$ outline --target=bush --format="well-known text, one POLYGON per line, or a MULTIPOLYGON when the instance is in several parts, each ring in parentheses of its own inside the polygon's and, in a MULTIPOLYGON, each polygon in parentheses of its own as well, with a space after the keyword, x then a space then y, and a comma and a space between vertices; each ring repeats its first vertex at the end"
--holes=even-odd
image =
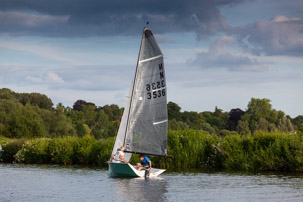
MULTIPOLYGON (((173 157, 167 159, 156 157, 151 157, 153 167, 181 169, 195 168, 206 169, 219 169, 249 171, 303 171, 303 136, 299 134, 280 133, 256 132, 254 136, 248 135, 245 136, 232 133, 222 137, 211 135, 204 131, 188 130, 178 131, 168 130, 168 154, 173 157)), ((115 139, 114 137, 101 140, 97 140, 91 136, 86 136, 82 138, 76 137, 53 138, 55 139, 39 138, 30 140, 18 139, 19 140, 0 137, 0 143, 5 151, 0 161, 8 162, 35 163, 75 164, 96 165, 106 167, 111 154, 115 139)), ((139 160, 138 155, 133 155, 129 163, 136 164, 139 160)))
POLYGON ((216 168, 221 167, 221 160, 222 156, 215 147, 218 143, 219 138, 214 135, 210 135, 203 131, 187 130, 182 131, 169 131, 168 136, 168 153, 174 157, 172 159, 168 159, 165 164, 166 167, 179 168, 216 168))
POLYGON ((78 138, 72 137, 67 137, 63 138, 55 138, 50 141, 49 146, 49 150, 51 161, 51 163, 58 164, 64 164, 64 165, 73 163, 72 162, 72 159, 74 159, 74 153, 73 148, 76 143, 78 138))
POLYGON ((50 163, 50 156, 48 150, 48 146, 51 140, 52 139, 46 138, 37 138, 39 139, 28 140, 24 143, 21 150, 19 150, 15 156, 15 161, 19 163, 30 163, 34 164, 50 163))
POLYGON ((12 139, 5 143, 0 143, 1 144, 4 151, 5 151, 4 155, 0 158, 5 162, 10 163, 12 163, 15 159, 14 155, 15 156, 19 150, 21 150, 22 147, 25 141, 25 139, 12 139))
POLYGON ((93 164, 93 149, 97 142, 97 140, 90 136, 87 136, 83 138, 78 138, 78 140, 74 146, 74 156, 73 163, 78 164, 93 164))
POLYGON ((109 138, 101 140, 99 140, 98 144, 95 144, 93 151, 94 152, 93 155, 95 159, 96 157, 96 161, 95 161, 97 165, 102 166, 104 167, 108 165, 107 162, 110 158, 112 150, 114 145, 115 139, 114 137, 109 137, 109 138))

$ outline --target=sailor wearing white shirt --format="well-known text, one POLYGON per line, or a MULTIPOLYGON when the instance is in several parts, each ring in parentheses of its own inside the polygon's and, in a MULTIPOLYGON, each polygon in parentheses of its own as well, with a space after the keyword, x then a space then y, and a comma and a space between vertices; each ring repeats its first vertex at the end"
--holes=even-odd
POLYGON ((124 158, 124 150, 125 150, 124 146, 121 146, 114 155, 113 153, 110 160, 110 162, 121 163, 121 162, 128 163, 124 158))

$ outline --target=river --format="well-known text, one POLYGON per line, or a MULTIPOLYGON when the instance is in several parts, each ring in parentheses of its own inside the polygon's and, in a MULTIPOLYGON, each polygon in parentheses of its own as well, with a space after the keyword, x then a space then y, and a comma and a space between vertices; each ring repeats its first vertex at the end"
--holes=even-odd
POLYGON ((89 168, 66 166, 41 165, 0 164, 0 202, 13 201, 74 201, 103 201, 107 202, 114 201, 177 201, 273 201, 303 201, 303 174, 297 174, 266 173, 258 174, 214 172, 209 173, 205 172, 164 172, 161 177, 148 179, 134 178, 130 179, 112 178, 108 176, 108 171, 103 169, 89 168))

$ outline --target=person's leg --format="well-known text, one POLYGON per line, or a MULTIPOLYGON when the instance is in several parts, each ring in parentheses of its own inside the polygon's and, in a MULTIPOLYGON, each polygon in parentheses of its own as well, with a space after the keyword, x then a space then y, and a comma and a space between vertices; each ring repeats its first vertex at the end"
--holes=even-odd
POLYGON ((137 169, 138 171, 142 170, 142 166, 141 163, 137 163, 137 169))

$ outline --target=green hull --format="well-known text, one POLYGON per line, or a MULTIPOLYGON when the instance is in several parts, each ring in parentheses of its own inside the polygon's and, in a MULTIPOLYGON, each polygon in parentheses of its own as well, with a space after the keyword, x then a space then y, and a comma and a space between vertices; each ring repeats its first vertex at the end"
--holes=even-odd
MULTIPOLYGON (((136 168, 128 163, 129 164, 123 163, 118 163, 108 162, 109 166, 110 175, 113 177, 145 177, 145 170, 138 171, 136 168)), ((156 169, 152 168, 149 173, 148 177, 156 177, 165 171, 164 169, 156 169)))
POLYGON ((110 175, 114 177, 141 177, 135 173, 135 172, 131 167, 131 165, 123 163, 113 163, 109 162, 109 167, 110 175))

